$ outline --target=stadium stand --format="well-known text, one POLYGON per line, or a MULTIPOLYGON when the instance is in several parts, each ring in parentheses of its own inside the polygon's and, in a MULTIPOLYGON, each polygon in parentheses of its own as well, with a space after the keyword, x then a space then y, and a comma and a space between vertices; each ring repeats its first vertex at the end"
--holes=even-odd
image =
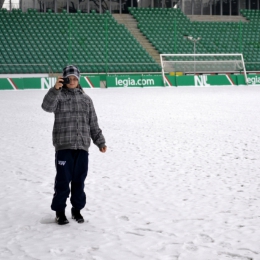
POLYGON ((243 28, 243 36, 244 56, 248 64, 247 67, 248 70, 256 71, 260 71, 260 62, 259 64, 260 58, 260 10, 241 10, 241 14, 249 20, 249 22, 245 28, 243 28))
MULTIPOLYGON (((1 40, 0 51, 0 73, 59 73, 66 64, 76 64, 82 72, 90 73, 137 72, 160 72, 160 66, 131 33, 127 29, 124 25, 118 23, 108 11, 100 15, 94 11, 90 13, 81 13, 80 9, 77 13, 69 13, 65 10, 61 13, 54 13, 50 10, 44 14, 30 8, 25 14, 19 9, 14 9, 10 12, 5 9, 0 9, 0 36, 1 40)), ((260 10, 241 10, 241 14, 249 21, 245 22, 221 22, 191 21, 180 9, 168 8, 143 8, 129 7, 130 14, 137 20, 139 29, 159 53, 177 53, 182 54, 194 52, 194 44, 183 36, 201 37, 200 41, 196 45, 196 53, 243 53, 247 71, 260 71, 260 45, 259 41, 260 23, 260 10)))
POLYGON ((166 8, 140 8, 130 7, 129 10, 133 17, 137 20, 139 29, 147 38, 160 54, 166 54, 174 53, 181 54, 194 53, 194 46, 192 42, 188 40, 186 36, 190 35, 194 38, 200 38, 199 42, 196 46, 196 53, 202 53, 206 54, 211 53, 243 53, 247 71, 260 71, 260 46, 259 42, 260 22, 260 10, 241 10, 242 15, 250 22, 237 23, 239 22, 211 22, 191 21, 182 13, 180 9, 166 8))
POLYGON ((115 72, 156 72, 160 71, 160 66, 148 53, 123 25, 118 24, 110 13, 99 14, 94 11, 88 14, 80 12, 69 14, 65 10, 61 13, 52 13, 50 9, 47 13, 40 13, 32 9, 28 9, 28 12, 24 13, 19 9, 13 9, 10 13, 5 9, 0 9, 0 36, 1 40, 0 53, 0 73, 59 73, 66 64, 74 64, 78 66, 82 72, 94 73, 115 72))

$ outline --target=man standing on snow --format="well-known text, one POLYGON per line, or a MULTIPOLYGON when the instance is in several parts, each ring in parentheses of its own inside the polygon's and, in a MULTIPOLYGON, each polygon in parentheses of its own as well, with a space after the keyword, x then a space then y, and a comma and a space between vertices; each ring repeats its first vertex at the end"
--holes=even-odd
POLYGON ((74 218, 79 224, 85 221, 79 211, 83 209, 86 203, 86 196, 84 190, 84 183, 88 170, 88 150, 92 139, 93 143, 98 146, 99 150, 104 154, 107 148, 105 144, 105 140, 101 130, 99 127, 96 113, 91 98, 85 94, 81 86, 79 85, 80 73, 77 67, 71 65, 64 68, 63 73, 63 77, 59 77, 54 87, 50 89, 44 98, 42 105, 43 110, 47 112, 54 112, 55 116, 55 120, 53 130, 53 142, 56 152, 55 157, 56 175, 54 187, 55 191, 51 206, 52 210, 56 211, 56 222, 61 225, 69 223, 65 215, 66 201, 70 193, 70 183, 71 185, 71 201, 72 207, 71 211, 73 220, 74 218))

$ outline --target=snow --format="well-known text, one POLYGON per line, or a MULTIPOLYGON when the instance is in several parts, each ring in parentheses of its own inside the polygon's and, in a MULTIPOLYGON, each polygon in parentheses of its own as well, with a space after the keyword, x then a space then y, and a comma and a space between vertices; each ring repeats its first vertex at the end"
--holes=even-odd
POLYGON ((138 260, 243 260, 260 260, 260 152, 260 87, 247 87, 175 88, 145 88, 89 89, 85 90, 93 99, 101 127, 107 141, 108 151, 104 154, 100 153, 95 145, 91 145, 89 171, 86 183, 87 206, 81 211, 87 222, 80 224, 71 219, 70 210, 71 206, 68 199, 66 213, 70 223, 64 226, 57 225, 54 221, 54 212, 49 208, 52 198, 55 173, 54 158, 51 136, 54 116, 41 110, 41 102, 47 90, 0 91, 0 146, 0 179, 1 183, 0 196, 0 259, 7 260, 75 260, 138 260))

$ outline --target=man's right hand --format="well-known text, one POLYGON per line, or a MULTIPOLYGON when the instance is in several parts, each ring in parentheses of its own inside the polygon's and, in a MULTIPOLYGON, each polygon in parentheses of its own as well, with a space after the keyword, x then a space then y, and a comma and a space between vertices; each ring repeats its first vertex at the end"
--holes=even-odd
POLYGON ((55 89, 59 90, 59 88, 60 90, 63 85, 63 79, 60 75, 60 77, 58 77, 54 87, 55 87, 55 89))

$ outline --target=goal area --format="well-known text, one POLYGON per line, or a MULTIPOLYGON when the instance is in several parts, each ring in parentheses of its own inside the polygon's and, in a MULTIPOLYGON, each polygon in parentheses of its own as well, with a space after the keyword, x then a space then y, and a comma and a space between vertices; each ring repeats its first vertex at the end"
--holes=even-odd
POLYGON ((160 54, 163 80, 165 81, 165 74, 170 74, 174 75, 181 74, 185 75, 188 74, 232 74, 243 74, 245 78, 245 82, 247 83, 247 78, 245 66, 243 56, 242 54, 160 54))

